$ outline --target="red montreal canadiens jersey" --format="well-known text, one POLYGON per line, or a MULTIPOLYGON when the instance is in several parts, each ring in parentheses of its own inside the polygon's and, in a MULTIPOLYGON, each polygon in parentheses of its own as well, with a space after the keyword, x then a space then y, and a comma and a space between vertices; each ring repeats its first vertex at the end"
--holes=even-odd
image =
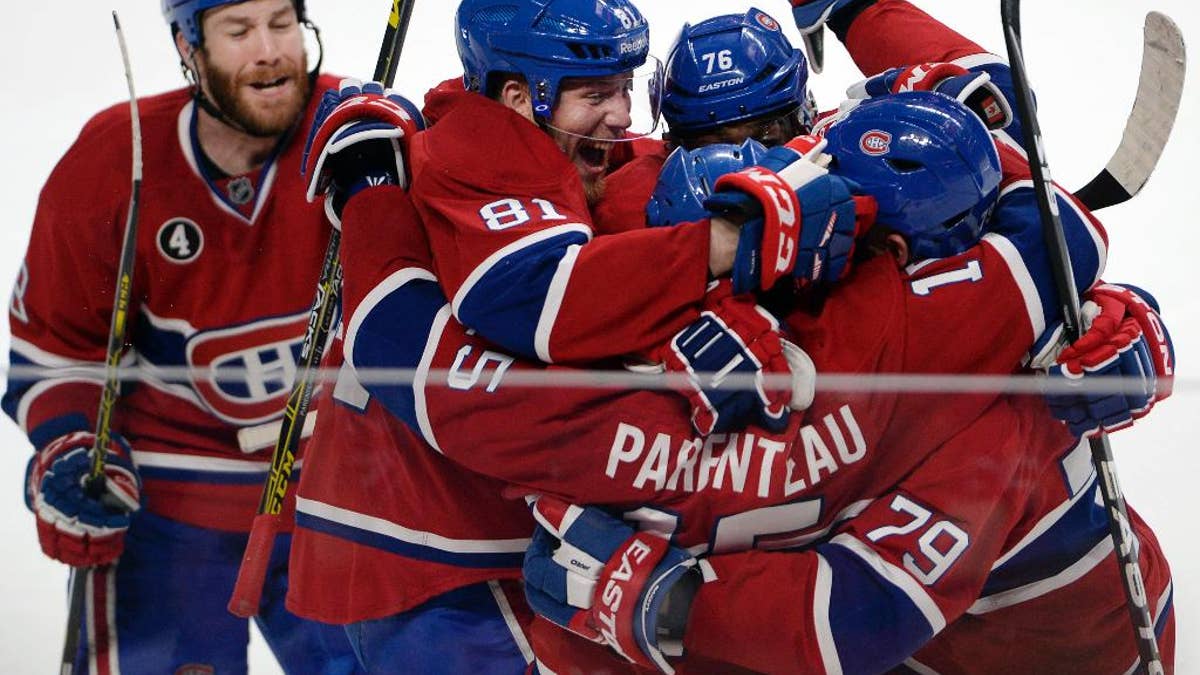
MULTIPOLYGON (((431 377, 414 411, 425 437, 449 457, 513 483, 518 492, 548 491, 579 502, 608 504, 700 553, 817 546, 805 553, 777 557, 771 584, 738 583, 774 569, 767 563, 713 558, 718 578, 694 610, 687 648, 703 664, 688 672, 728 672, 711 661, 730 661, 761 672, 879 672, 905 663, 919 672, 1022 672, 1065 672, 1083 663, 1083 672, 1126 671, 1136 658, 1088 451, 1048 415, 1039 399, 993 401, 980 396, 819 395, 813 407, 779 436, 754 429, 702 439, 693 437, 685 404, 667 394, 557 391, 548 395, 503 383, 506 374, 525 369, 461 330, 447 324, 428 367, 431 377), (756 636, 782 634, 773 651, 756 636), (437 384, 431 374, 444 367, 449 373, 437 384)), ((996 236, 975 252, 899 274, 883 258, 863 268, 827 305, 821 320, 796 317, 789 323, 822 372, 937 372, 957 364, 975 363, 967 372, 1008 372, 1033 332, 996 236), (1012 331, 1000 345, 990 346, 1005 327, 1012 331), (978 263, 979 277, 962 275, 978 263)), ((1171 656, 1170 574, 1151 532, 1135 522, 1142 544, 1141 560, 1165 655, 1171 656)), ((588 652, 569 634, 540 623, 534 638, 542 661, 553 672, 567 672, 588 652)))
MULTIPOLYGON (((125 365, 139 365, 149 377, 122 389, 112 427, 130 442, 144 484, 145 506, 152 512, 195 525, 233 531, 247 530, 255 512, 277 431, 259 428, 279 419, 290 387, 329 233, 320 205, 306 203, 304 180, 299 171, 304 131, 309 128, 317 97, 282 148, 252 175, 210 183, 200 171, 194 127, 194 104, 187 89, 139 99, 144 151, 144 169, 125 365), (216 368, 227 368, 238 377, 215 377, 216 368), (189 369, 205 369, 180 380, 189 369)), ((93 117, 55 168, 41 194, 29 247, 10 309, 13 364, 53 367, 57 374, 38 381, 10 380, 4 407, 38 447, 69 430, 93 430, 101 381, 70 370, 73 365, 103 366, 120 248, 130 196, 131 128, 128 104, 119 104, 93 117)), ((337 85, 338 78, 326 75, 318 79, 316 91, 337 85)))
MULTIPOLYGON (((310 441, 296 499, 296 527, 290 555, 287 607, 298 615, 330 623, 347 623, 389 616, 412 608, 428 599, 458 587, 494 579, 519 578, 521 561, 534 524, 523 502, 502 497, 503 482, 476 474, 447 459, 419 436, 415 417, 393 415, 361 384, 354 368, 342 364, 343 341, 352 345, 359 328, 352 322, 348 334, 342 330, 325 356, 324 369, 342 368, 336 384, 321 391, 321 413, 310 441)), ((342 298, 347 318, 361 306, 379 309, 378 315, 405 324, 409 311, 419 313, 428 307, 400 308, 396 313, 386 291, 407 278, 429 285, 441 309, 445 300, 429 272, 429 250, 408 197, 399 188, 387 187, 364 191, 346 206, 343 223, 369 219, 374 228, 345 227, 341 253, 345 268, 342 298)), ((428 336, 425 327, 418 325, 368 342, 385 352, 421 350, 428 336)), ((382 385, 377 377, 371 384, 389 395, 405 388, 382 385)))
MULTIPOLYGON (((988 396, 824 395, 782 435, 755 430, 694 439, 683 399, 665 393, 525 389, 503 382, 509 372, 560 369, 518 361, 456 323, 433 275, 410 255, 414 267, 399 266, 352 311, 346 333, 346 354, 355 367, 416 367, 413 385, 366 386, 371 401, 418 432, 431 449, 471 468, 509 481, 512 494, 548 491, 579 502, 610 504, 700 552, 733 552, 755 547, 784 549, 820 543, 819 554, 834 567, 838 597, 792 595, 798 606, 828 605, 829 618, 802 628, 820 636, 810 651, 770 657, 800 659, 810 668, 841 663, 847 673, 896 666, 965 611, 1022 607, 1064 584, 1060 569, 1091 571, 1106 556, 1107 533, 1094 511, 1095 480, 1087 468, 1085 451, 1042 411, 1041 403, 998 401, 988 396), (843 620, 864 607, 874 608, 915 628, 901 636, 878 624, 843 620), (907 488, 913 474, 942 481, 944 494, 907 488), (926 552, 923 577, 909 577, 903 553, 926 552), (956 470, 913 471, 925 459, 944 456, 956 470), (975 461, 981 447, 1003 460, 974 470, 960 453, 975 461), (862 524, 871 524, 864 543, 846 539, 862 524), (882 534, 922 521, 894 539, 882 534), (869 651, 857 647, 868 637, 878 646, 869 651), (413 342, 418 326, 428 326, 428 334, 413 342), (969 489, 960 505, 948 498, 969 489), (919 548, 925 536, 937 549, 919 548), (881 588, 878 594, 844 591, 881 588), (1026 445, 1040 449, 1026 459, 1026 445), (870 539, 871 532, 895 550, 870 539)), ((865 265, 830 298, 821 316, 791 315, 788 326, 823 372, 1010 372, 1054 311, 1036 229, 1032 189, 1011 171, 989 235, 969 253, 900 270, 883 257, 865 265)), ((1077 282, 1084 289, 1096 281, 1104 256, 1104 234, 1090 217, 1060 196, 1073 247, 1078 251, 1077 282)), ((552 671, 584 654, 566 633, 537 636, 552 671)), ((1165 569, 1151 540, 1144 544, 1146 564, 1154 563, 1155 601, 1164 598, 1165 569)), ((762 663, 737 652, 707 654, 695 647, 696 657, 762 663)), ((454 488, 440 479, 423 490, 436 496, 454 488)), ((463 493, 460 499, 476 499, 485 514, 488 497, 463 493)))
POLYGON ((413 173, 411 197, 428 233, 436 273, 458 319, 510 351, 546 362, 580 362, 654 348, 698 316, 696 308, 704 293, 708 258, 708 223, 694 224, 672 230, 644 230, 644 214, 637 219, 638 230, 593 241, 592 219, 577 170, 547 134, 515 112, 483 96, 448 84, 430 93, 426 103, 437 123, 414 138, 410 151, 413 173))

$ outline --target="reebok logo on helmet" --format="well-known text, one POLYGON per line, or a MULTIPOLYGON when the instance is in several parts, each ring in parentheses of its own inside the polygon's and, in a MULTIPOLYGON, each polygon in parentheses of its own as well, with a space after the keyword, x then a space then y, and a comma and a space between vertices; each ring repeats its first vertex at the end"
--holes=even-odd
POLYGON ((644 33, 638 37, 632 40, 622 42, 619 46, 619 53, 623 55, 642 52, 648 49, 648 38, 644 33))

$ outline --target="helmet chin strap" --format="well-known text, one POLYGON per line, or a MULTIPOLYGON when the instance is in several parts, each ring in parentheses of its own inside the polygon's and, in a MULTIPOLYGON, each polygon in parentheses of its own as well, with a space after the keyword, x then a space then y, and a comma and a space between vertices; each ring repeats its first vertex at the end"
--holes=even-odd
POLYGON ((204 94, 200 72, 195 60, 196 47, 190 46, 185 60, 181 61, 183 73, 192 90, 192 97, 196 104, 209 115, 218 121, 242 133, 253 135, 241 125, 227 115, 204 94))

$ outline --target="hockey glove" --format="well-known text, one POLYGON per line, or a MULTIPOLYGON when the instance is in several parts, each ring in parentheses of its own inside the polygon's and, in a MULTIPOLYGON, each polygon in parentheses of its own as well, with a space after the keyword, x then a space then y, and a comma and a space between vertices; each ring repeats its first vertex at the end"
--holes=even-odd
POLYGON ((364 188, 382 185, 396 185, 406 188, 408 183, 402 139, 410 137, 425 126, 419 108, 377 82, 362 83, 354 78, 341 81, 340 90, 326 90, 318 107, 302 157, 303 174, 308 177, 307 198, 311 203, 319 195, 325 195, 325 211, 334 227, 340 228, 342 210, 349 199, 364 188))
POLYGON ((874 4, 874 0, 791 0, 794 21, 800 33, 812 72, 819 74, 823 71, 824 51, 824 37, 823 26, 842 10, 849 9, 851 15, 839 18, 843 25, 841 30, 845 31, 849 21, 866 7, 874 4))
POLYGON ((690 603, 701 582, 696 559, 683 549, 670 545, 666 539, 651 533, 639 532, 599 508, 575 506, 542 496, 534 505, 534 514, 539 524, 525 557, 523 569, 527 599, 534 612, 564 628, 589 639, 607 644, 630 662, 667 673, 675 672, 665 657, 682 655, 682 636, 690 603))
POLYGON ((123 439, 114 434, 107 450, 102 489, 95 494, 85 485, 91 466, 90 450, 96 441, 93 433, 75 432, 55 439, 31 458, 26 470, 26 505, 36 514, 39 542, 45 555, 70 565, 84 567, 113 563, 122 552, 124 535, 130 524, 131 513, 139 509, 141 481, 132 462, 130 448, 123 439))
POLYGON ((1067 424, 1072 433, 1078 436, 1093 436, 1101 431, 1110 432, 1126 427, 1147 414, 1156 402, 1169 396, 1172 390, 1174 355, 1171 339, 1159 315, 1156 301, 1146 292, 1131 286, 1102 284, 1089 291, 1082 309, 1086 331, 1075 343, 1062 348, 1062 323, 1052 326, 1037 342, 1034 366, 1043 368, 1050 376, 1075 384, 1102 383, 1107 376, 1119 391, 1082 391, 1067 394, 1051 393, 1046 398, 1053 415, 1067 424))
POLYGON ((804 35, 820 30, 833 14, 849 5, 854 4, 857 0, 790 0, 794 19, 797 29, 804 35))
POLYGON ((810 136, 802 136, 767 152, 759 166, 724 175, 716 181, 713 194, 705 201, 705 207, 718 214, 749 218, 743 224, 733 265, 733 288, 736 294, 770 289, 780 278, 791 274, 801 286, 839 280, 848 272, 856 237, 867 230, 873 220, 867 215, 869 198, 851 196, 851 184, 822 167, 825 140, 810 136), (863 217, 859 218, 859 202, 863 203, 863 217))
POLYGON ((811 404, 815 379, 815 369, 805 353, 797 347, 781 339, 777 322, 765 309, 759 308, 750 295, 732 296, 730 281, 723 280, 712 285, 705 297, 700 318, 672 338, 656 355, 669 373, 685 374, 686 384, 679 389, 691 402, 693 426, 700 435, 739 429, 753 423, 774 431, 782 431, 787 425, 790 409, 803 410, 811 404), (789 385, 780 388, 778 380, 788 377, 789 385), (764 375, 771 376, 772 383, 766 382, 764 375))
POLYGON ((933 91, 947 95, 961 102, 978 115, 989 129, 1000 129, 1008 126, 1012 119, 1011 106, 1001 90, 992 82, 989 74, 981 71, 971 71, 957 64, 932 62, 905 67, 893 68, 854 84, 846 92, 851 99, 863 99, 910 91, 933 91))

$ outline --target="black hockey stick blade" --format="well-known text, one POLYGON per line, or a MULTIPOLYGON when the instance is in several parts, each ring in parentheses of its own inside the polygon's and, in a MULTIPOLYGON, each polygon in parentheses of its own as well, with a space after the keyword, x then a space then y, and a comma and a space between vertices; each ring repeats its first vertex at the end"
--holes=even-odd
POLYGON ((802 40, 808 60, 808 64, 812 73, 819 74, 823 71, 824 61, 824 25, 817 27, 815 30, 809 33, 802 34, 802 40))
POLYGON ((1143 53, 1137 93, 1118 148, 1103 170, 1075 194, 1089 209, 1095 210, 1122 203, 1136 195, 1145 185, 1157 164, 1173 128, 1180 103, 1186 70, 1186 49, 1180 29, 1167 15, 1152 10, 1145 18, 1143 53))

